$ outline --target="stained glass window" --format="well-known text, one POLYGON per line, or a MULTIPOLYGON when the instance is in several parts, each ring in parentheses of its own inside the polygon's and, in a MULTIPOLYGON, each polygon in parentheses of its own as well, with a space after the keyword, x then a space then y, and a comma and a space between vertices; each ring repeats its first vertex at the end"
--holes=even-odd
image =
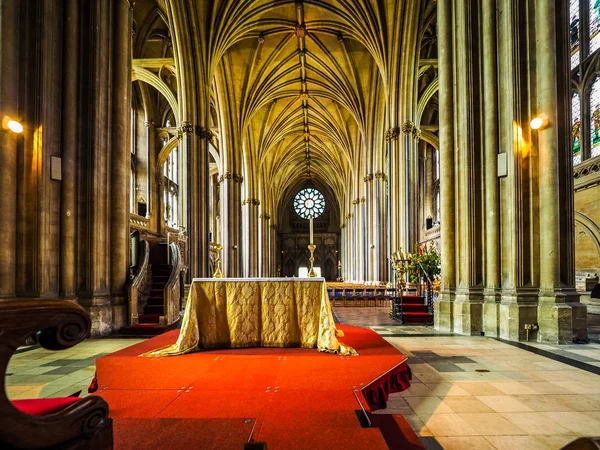
POLYGON ((309 219, 310 217, 317 218, 324 212, 325 204, 325 200, 321 192, 313 188, 305 188, 298 192, 298 193, 294 199, 294 209, 299 216, 305 219, 309 219))
POLYGON ((600 78, 597 77, 592 87, 590 95, 591 131, 591 155, 594 156, 600 154, 600 78))
POLYGON ((590 0, 589 22, 590 40, 590 54, 592 53, 600 47, 600 0, 590 0))
POLYGON ((581 100, 579 94, 575 93, 572 98, 572 125, 573 147, 573 165, 580 164, 582 155, 581 154, 581 100))
POLYGON ((570 0, 570 38, 571 60, 571 68, 572 68, 578 65, 580 60, 580 30, 579 7, 579 0, 570 0))
POLYGON ((168 159, 165 163, 163 168, 164 182, 163 190, 164 212, 164 219, 168 227, 178 228, 179 224, 178 220, 179 216, 178 206, 179 200, 179 180, 178 167, 179 163, 178 152, 178 148, 175 148, 170 154, 168 159))

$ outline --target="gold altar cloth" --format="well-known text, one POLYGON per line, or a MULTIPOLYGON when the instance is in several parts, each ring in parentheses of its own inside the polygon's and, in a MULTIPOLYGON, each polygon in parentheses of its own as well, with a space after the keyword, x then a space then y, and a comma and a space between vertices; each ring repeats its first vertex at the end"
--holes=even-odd
POLYGON ((278 347, 293 347, 316 348, 320 351, 348 355, 359 355, 354 349, 339 342, 324 279, 194 279, 188 297, 179 337, 175 344, 146 353, 141 356, 160 356, 181 355, 203 348, 278 347))

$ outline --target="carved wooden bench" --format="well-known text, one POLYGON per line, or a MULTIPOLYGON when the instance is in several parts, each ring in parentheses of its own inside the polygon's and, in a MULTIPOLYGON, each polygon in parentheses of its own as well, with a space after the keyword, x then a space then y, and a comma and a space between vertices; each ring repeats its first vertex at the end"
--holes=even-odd
POLYGON ((19 347, 25 345, 27 338, 32 337, 44 348, 52 350, 67 349, 79 343, 87 337, 90 329, 90 320, 88 314, 77 304, 63 300, 25 299, 0 300, 0 372, 2 379, 0 386, 0 448, 5 449, 15 448, 30 449, 52 448, 57 449, 112 449, 112 422, 108 415, 108 405, 102 398, 94 396, 81 399, 75 397, 22 400, 10 401, 7 397, 5 385, 7 367, 11 357, 19 347))

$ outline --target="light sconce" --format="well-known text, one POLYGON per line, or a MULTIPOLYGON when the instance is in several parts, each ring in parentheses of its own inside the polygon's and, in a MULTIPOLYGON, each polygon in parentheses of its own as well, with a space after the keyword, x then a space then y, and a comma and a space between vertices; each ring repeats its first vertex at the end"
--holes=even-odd
POLYGON ((545 128, 548 124, 548 118, 543 114, 540 115, 535 117, 531 120, 530 125, 531 129, 535 130, 539 130, 545 128))
POLYGON ((5 116, 2 124, 4 129, 7 129, 15 133, 22 133, 24 128, 22 124, 18 121, 14 120, 7 116, 5 116))

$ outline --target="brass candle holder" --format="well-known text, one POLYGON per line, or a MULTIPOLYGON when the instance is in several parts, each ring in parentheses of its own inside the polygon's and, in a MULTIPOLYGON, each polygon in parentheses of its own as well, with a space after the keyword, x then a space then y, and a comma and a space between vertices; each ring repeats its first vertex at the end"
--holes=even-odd
POLYGON ((224 278, 224 276, 221 269, 221 256, 222 246, 219 244, 214 244, 214 250, 215 250, 217 254, 216 265, 216 269, 213 275, 213 278, 224 278))
POLYGON ((314 270, 314 260, 315 262, 314 256, 314 252, 316 248, 316 245, 312 244, 308 245, 309 250, 311 255, 309 259, 310 263, 310 269, 308 275, 308 276, 312 278, 317 276, 314 270))
POLYGON ((394 264, 395 269, 398 274, 398 281, 397 286, 400 291, 400 295, 403 296, 407 286, 406 279, 406 263, 410 261, 411 254, 407 252, 398 251, 400 252, 394 252, 392 256, 394 264))

